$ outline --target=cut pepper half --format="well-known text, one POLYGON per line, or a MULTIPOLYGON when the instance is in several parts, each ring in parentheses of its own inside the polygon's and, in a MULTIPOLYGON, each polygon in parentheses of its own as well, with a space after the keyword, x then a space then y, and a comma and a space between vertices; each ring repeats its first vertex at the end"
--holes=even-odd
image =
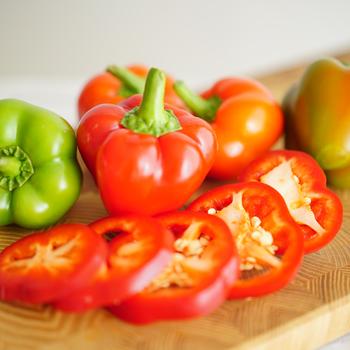
POLYGON ((240 279, 233 284, 230 293, 230 298, 253 297, 273 292, 285 286, 295 275, 301 263, 303 255, 303 240, 301 231, 290 216, 282 197, 272 188, 266 185, 255 182, 241 183, 218 187, 202 195, 189 206, 189 210, 203 212, 220 217, 228 226, 236 242, 241 261, 240 268, 242 274, 240 279))
POLYGON ((339 230, 342 222, 342 205, 338 197, 326 187, 326 177, 323 171, 312 157, 303 152, 293 151, 270 151, 260 158, 250 164, 240 177, 242 181, 258 181, 266 184, 274 188, 283 196, 292 217, 299 224, 304 234, 305 244, 305 252, 310 253, 318 250, 331 241, 339 230))
POLYGON ((186 212, 174 212, 159 216, 158 219, 175 234, 174 252, 171 262, 148 285, 142 292, 132 297, 121 304, 109 307, 111 312, 122 319, 134 323, 142 324, 159 320, 188 318, 208 314, 217 308, 226 298, 231 285, 236 279, 238 275, 238 258, 232 237, 226 225, 220 220, 207 214, 186 212))
POLYGON ((141 216, 130 215, 121 217, 108 217, 94 222, 90 226, 99 236, 115 237, 109 241, 109 250, 107 259, 101 264, 100 268, 90 281, 89 285, 54 303, 55 307, 65 312, 79 312, 121 301, 142 290, 164 267, 170 260, 172 255, 173 235, 156 220, 141 216))

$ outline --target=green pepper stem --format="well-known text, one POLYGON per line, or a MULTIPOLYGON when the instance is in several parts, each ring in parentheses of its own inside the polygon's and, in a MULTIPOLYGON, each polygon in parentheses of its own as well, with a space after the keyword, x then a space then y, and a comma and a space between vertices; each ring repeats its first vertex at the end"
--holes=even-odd
POLYGON ((0 157, 0 173, 4 176, 14 177, 18 175, 20 172, 21 165, 21 161, 17 159, 14 157, 10 157, 4 156, 6 157, 0 157))
POLYGON ((144 89, 145 81, 146 80, 141 77, 140 77, 128 69, 120 66, 113 65, 108 67, 107 66, 107 71, 119 79, 128 89, 132 91, 133 94, 142 94, 144 89))
POLYGON ((171 110, 164 110, 164 98, 166 81, 165 74, 161 71, 155 68, 151 68, 147 76, 142 102, 139 107, 136 107, 125 115, 121 122, 123 126, 138 133, 149 134, 157 137, 181 129, 181 126, 178 120, 171 110))
POLYGON ((173 86, 176 93, 182 100, 191 111, 197 116, 211 123, 215 118, 216 111, 219 106, 221 102, 216 96, 212 98, 207 100, 203 98, 199 95, 190 90, 183 81, 176 81, 173 86))
POLYGON ((12 145, 0 148, 0 187, 8 191, 12 191, 16 188, 20 187, 33 175, 34 171, 31 161, 29 157, 19 146, 12 145))
POLYGON ((137 113, 139 117, 146 121, 149 124, 156 124, 162 121, 164 117, 164 101, 165 87, 166 81, 165 76, 163 72, 155 68, 151 68, 147 77, 143 98, 142 102, 139 109, 137 113))

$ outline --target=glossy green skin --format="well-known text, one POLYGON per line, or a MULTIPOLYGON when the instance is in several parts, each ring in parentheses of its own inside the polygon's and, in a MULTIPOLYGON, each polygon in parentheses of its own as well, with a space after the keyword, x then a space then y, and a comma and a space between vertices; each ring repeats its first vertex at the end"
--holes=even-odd
POLYGON ((64 119, 49 111, 21 101, 12 99, 0 100, 0 148, 12 145, 17 145, 23 149, 31 159, 34 169, 34 174, 20 187, 10 192, 0 187, 0 225, 6 225, 14 223, 25 228, 36 229, 49 226, 57 222, 71 207, 77 199, 80 193, 82 174, 76 159, 76 140, 74 131, 64 119))
POLYGON ((335 59, 327 58, 316 61, 307 68, 301 80, 289 90, 283 101, 283 107, 286 118, 286 147, 292 149, 299 149, 309 153, 315 158, 326 172, 329 183, 338 187, 349 188, 350 184, 350 67, 335 59))

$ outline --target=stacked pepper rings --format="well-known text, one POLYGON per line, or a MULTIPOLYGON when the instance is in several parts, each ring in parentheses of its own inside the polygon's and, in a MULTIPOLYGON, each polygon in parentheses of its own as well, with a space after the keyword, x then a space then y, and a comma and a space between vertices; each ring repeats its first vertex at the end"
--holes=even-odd
MULTIPOLYGON (((68 224, 28 236, 7 247, 0 255, 0 296, 2 300, 35 303, 48 303, 65 312, 79 312, 103 306, 122 320, 140 324, 161 320, 190 318, 211 313, 227 299, 255 297, 273 292, 287 285, 296 274, 305 254, 319 250, 333 239, 340 228, 342 217, 342 205, 337 196, 327 188, 324 172, 311 157, 301 152, 289 151, 268 151, 281 134, 283 127, 282 112, 269 91, 259 83, 248 79, 223 79, 200 96, 193 93, 181 82, 172 83, 172 79, 159 70, 133 66, 129 69, 112 66, 103 74, 92 79, 83 90, 79 100, 80 123, 77 132, 77 142, 82 158, 95 180, 104 204, 110 215, 88 225, 68 224), (242 182, 219 186, 195 199, 185 210, 179 211, 202 184, 207 176, 222 180, 237 178, 242 182), (184 106, 196 114, 191 114, 184 106)), ((4 185, 21 187, 21 180, 29 168, 26 164, 22 177, 4 176, 4 185)), ((5 165, 13 155, 6 153, 0 157, 0 171, 11 169, 5 165)))

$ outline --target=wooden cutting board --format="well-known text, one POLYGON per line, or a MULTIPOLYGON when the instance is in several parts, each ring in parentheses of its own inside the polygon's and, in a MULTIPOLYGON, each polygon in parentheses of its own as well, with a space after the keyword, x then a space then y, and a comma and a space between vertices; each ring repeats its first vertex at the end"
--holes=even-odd
MULTIPOLYGON (((133 326, 118 320, 104 310, 98 310, 79 315, 68 315, 55 311, 50 306, 27 306, 4 303, 0 303, 0 350, 98 350, 127 350, 131 349, 146 350, 173 350, 218 350, 222 349, 249 350, 265 350, 269 349, 300 350, 314 349, 350 331, 350 191, 338 191, 344 206, 344 221, 342 230, 331 244, 320 252, 307 256, 297 277, 288 287, 272 295, 250 300, 228 301, 210 316, 190 321, 172 322, 163 322, 146 326, 133 326)), ((86 175, 83 190, 79 200, 63 221, 88 223, 106 214, 91 177, 86 175)), ((304 66, 258 78, 272 90, 277 98, 281 98, 290 84, 300 76, 304 66)), ((0 250, 28 232, 15 227, 3 227, 0 231, 0 250)), ((207 182, 202 189, 212 187, 218 184, 207 182)), ((350 53, 340 58, 350 61, 350 53)))

